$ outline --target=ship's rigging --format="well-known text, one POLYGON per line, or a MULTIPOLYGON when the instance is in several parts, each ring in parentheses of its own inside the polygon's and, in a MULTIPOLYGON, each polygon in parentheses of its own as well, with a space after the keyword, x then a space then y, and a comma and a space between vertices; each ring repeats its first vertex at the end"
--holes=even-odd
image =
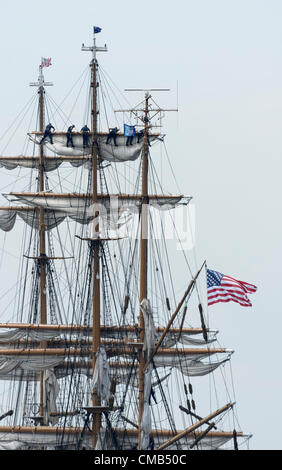
POLYGON ((0 378, 6 399, 0 414, 6 425, 0 425, 0 448, 111 449, 172 449, 219 448, 229 442, 237 444, 237 439, 247 440, 249 436, 238 430, 233 402, 229 399, 204 414, 195 406, 197 402, 191 381, 195 377, 205 377, 228 364, 232 351, 215 345, 217 332, 209 328, 199 281, 205 266, 193 270, 184 255, 187 277, 179 284, 175 283, 166 240, 166 226, 157 215, 189 204, 191 197, 164 191, 152 156, 154 148, 164 140, 159 128, 154 126, 157 114, 164 112, 156 103, 149 90, 138 105, 121 112, 138 127, 142 123, 142 139, 131 147, 126 145, 126 137, 120 132, 117 138, 118 147, 106 143, 107 133, 103 127, 104 121, 110 128, 109 117, 101 118, 107 96, 96 54, 107 49, 96 46, 96 34, 92 46, 81 49, 91 52, 89 92, 82 123, 91 122, 89 146, 83 149, 81 132, 74 132, 74 149, 66 147, 65 131, 55 131, 52 142, 39 145, 46 123, 54 120, 55 112, 62 116, 64 124, 69 123, 71 114, 67 115, 49 98, 53 111, 49 109, 42 66, 36 84, 38 95, 37 129, 27 132, 34 151, 18 156, 0 156, 0 164, 7 170, 18 169, 33 175, 21 192, 17 189, 4 194, 10 205, 0 207, 0 228, 10 234, 24 221, 23 251, 13 316, 10 307, 0 325, 0 378), (231 431, 222 430, 223 419, 231 411, 233 418, 231 431), (196 319, 200 327, 191 327, 189 322, 196 319), (55 154, 47 156, 47 149, 55 154), (156 236, 157 227, 162 237, 156 236))

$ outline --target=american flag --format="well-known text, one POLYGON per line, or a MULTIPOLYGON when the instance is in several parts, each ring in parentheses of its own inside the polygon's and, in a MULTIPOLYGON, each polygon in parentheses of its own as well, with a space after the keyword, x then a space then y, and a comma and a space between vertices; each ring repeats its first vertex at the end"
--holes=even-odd
POLYGON ((207 269, 207 283, 208 305, 211 305, 218 302, 226 302, 233 301, 238 303, 243 306, 253 306, 247 296, 248 293, 253 293, 257 291, 257 287, 251 284, 241 281, 235 279, 231 277, 215 271, 207 269))
POLYGON ((51 58, 42 58, 41 61, 41 67, 48 67, 52 65, 51 62, 51 58))

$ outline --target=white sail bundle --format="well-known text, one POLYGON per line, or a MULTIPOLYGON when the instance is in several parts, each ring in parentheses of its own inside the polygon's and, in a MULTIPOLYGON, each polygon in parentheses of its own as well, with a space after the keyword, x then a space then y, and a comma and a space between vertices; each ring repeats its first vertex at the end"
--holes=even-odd
MULTIPOLYGON (((55 432, 51 433, 47 430, 45 433, 27 432, 19 432, 15 431, 13 432, 8 432, 0 433, 0 450, 16 450, 23 449, 32 445, 33 448, 40 448, 44 446, 50 449, 54 449, 57 445, 61 448, 71 449, 71 448, 75 449, 79 440, 80 436, 79 432, 75 433, 61 433, 59 434, 55 432)), ((84 445, 87 445, 90 450, 91 446, 91 437, 87 436, 84 445)))
POLYGON ((145 371, 144 376, 144 384, 143 407, 143 411, 141 425, 141 449, 148 449, 150 441, 150 434, 152 427, 152 421, 150 405, 150 399, 152 388, 152 364, 150 364, 145 371))
POLYGON ((39 341, 45 341, 53 339, 59 336, 61 332, 52 330, 53 329, 47 330, 48 329, 43 330, 27 328, 15 328, 9 329, 0 330, 0 343, 6 343, 16 342, 21 339, 28 338, 32 340, 39 341))
POLYGON ((62 363, 63 359, 60 357, 53 355, 30 355, 27 351, 26 355, 17 355, 15 349, 15 355, 9 355, 1 354, 0 365, 0 379, 6 375, 9 374, 15 370, 18 369, 26 371, 38 372, 52 368, 62 363))
MULTIPOLYGON (((0 210, 0 228, 5 231, 11 231, 15 224, 17 215, 21 218, 30 226, 39 230, 39 213, 31 208, 45 208, 44 221, 46 230, 50 230, 56 227, 64 221, 66 217, 80 224, 89 224, 96 219, 95 214, 99 211, 99 220, 105 230, 117 230, 130 221, 132 216, 139 213, 141 205, 141 199, 133 195, 102 195, 98 196, 98 204, 92 204, 92 200, 90 195, 77 195, 73 194, 57 196, 51 193, 36 193, 32 195, 25 194, 17 195, 15 200, 13 196, 5 194, 3 195, 11 202, 23 202, 29 206, 25 208, 21 207, 8 208, 0 210)), ((187 205, 191 198, 179 196, 150 196, 148 203, 150 206, 161 211, 166 210, 170 210, 180 205, 187 205)))
MULTIPOLYGON (((11 210, 0 210, 0 227, 2 230, 7 232, 12 230, 14 226, 16 221, 16 217, 19 216, 29 226, 38 230, 39 228, 39 215, 38 211, 34 210, 29 210, 29 208, 25 210, 24 209, 18 210, 17 209, 11 210)), ((66 215, 62 215, 62 213, 58 211, 51 210, 45 212, 44 217, 44 222, 46 230, 50 230, 56 227, 66 219, 66 215)))
MULTIPOLYGON (((200 350, 196 353, 193 351, 189 352, 189 350, 185 350, 185 354, 181 354, 181 349, 171 349, 170 353, 165 353, 160 350, 154 355, 153 359, 155 367, 167 367, 184 368, 184 366, 188 368, 191 362, 198 361, 213 354, 214 354, 212 349, 207 352, 203 350, 201 353, 200 350)), ((121 349, 118 356, 113 357, 117 360, 122 358, 125 359, 129 354, 129 352, 125 352, 121 349)), ((232 351, 226 351, 226 356, 230 357, 232 351)))
MULTIPOLYGON (((0 450, 13 450, 23 448, 31 445, 37 447, 46 446, 53 449, 57 446, 69 448, 76 446, 80 438, 82 429, 76 431, 74 427, 75 432, 71 433, 55 432, 19 432, 19 431, 0 433, 0 450)), ((219 449, 233 439, 232 433, 220 434, 213 433, 202 438, 200 442, 200 448, 203 450, 214 450, 219 449)), ((96 446, 96 450, 116 450, 115 444, 113 443, 112 438, 104 429, 101 429, 99 439, 96 446)), ((136 435, 131 435, 131 433, 126 433, 126 437, 122 439, 123 447, 124 450, 130 450, 136 447, 137 440, 136 435)), ((187 436, 179 440, 177 443, 186 448, 194 443, 195 439, 200 432, 187 436)), ((153 436, 154 440, 160 445, 167 441, 167 437, 161 435, 161 431, 158 435, 156 430, 153 436)), ((92 437, 87 433, 83 439, 83 447, 87 449, 91 449, 91 441, 92 437)), ((167 448, 167 450, 174 450, 178 448, 173 444, 167 448)), ((249 438, 249 435, 243 435, 239 437, 249 438)), ((119 441, 119 433, 117 432, 117 438, 119 441)))
MULTIPOLYGON (((14 157, 4 157, 0 156, 0 168, 2 167, 8 170, 12 170, 18 167, 21 167, 30 169, 34 169, 38 170, 41 164, 39 157, 26 157, 22 156, 14 157)), ((67 158, 57 157, 44 157, 44 171, 47 172, 53 171, 60 167, 63 163, 67 162, 74 167, 78 167, 82 166, 86 169, 89 169, 90 161, 89 155, 84 157, 77 158, 71 157, 67 158)))
MULTIPOLYGON (((38 381, 40 378, 40 371, 54 367, 54 373, 57 379, 63 378, 71 374, 81 374, 90 378, 92 377, 91 364, 87 366, 84 364, 80 367, 77 361, 77 368, 70 365, 63 357, 53 356, 48 356, 48 361, 35 358, 27 355, 23 360, 16 356, 12 357, 7 355, 5 359, 1 354, 0 367, 0 380, 38 381)), ((158 369, 163 367, 171 369, 178 369, 183 375, 191 377, 198 377, 207 375, 229 360, 231 356, 228 356, 223 359, 210 361, 191 360, 180 363, 170 358, 158 360, 154 361, 154 367, 158 369)), ((138 371, 136 367, 129 363, 122 363, 116 362, 115 366, 110 367, 109 377, 115 380, 117 384, 129 384, 135 387, 138 387, 138 371)), ((166 373, 165 378, 170 376, 166 373)), ((157 385, 157 381, 153 386, 157 385)), ((162 381, 163 377, 159 379, 162 381)))
MULTIPOLYGON (((223 359, 219 360, 207 361, 203 361, 199 359, 190 359, 190 360, 183 358, 180 359, 173 356, 154 356, 154 368, 160 368, 178 369, 183 375, 191 377, 198 377, 202 376, 207 375, 215 370, 230 359, 230 354, 227 354, 223 359)), ((123 366, 127 363, 122 363, 122 365, 119 369, 119 363, 117 362, 115 367, 111 370, 111 377, 116 378, 117 383, 121 383, 126 384, 131 380, 137 380, 137 373, 134 367, 132 369, 131 364, 128 363, 128 368, 123 366)))
POLYGON ((4 210, 0 211, 0 227, 3 231, 8 232, 12 230, 15 224, 16 220, 17 211, 13 210, 4 210))
MULTIPOLYGON (((35 210, 23 209, 18 210, 17 209, 11 210, 0 210, 0 227, 2 230, 7 232, 12 230, 15 224, 17 215, 29 226, 37 230, 40 228, 39 221, 39 212, 35 210)), ((72 209, 66 213, 58 210, 54 210, 45 210, 44 217, 44 224, 47 231, 48 231, 60 225, 67 217, 77 223, 84 225, 88 224, 94 220, 94 216, 85 216, 85 214, 72 209)), ((104 219, 104 225, 112 230, 116 230, 129 221, 128 219, 124 220, 124 217, 121 221, 119 218, 116 222, 106 215, 104 219)))
POLYGON ((96 360, 95 367, 93 375, 92 386, 91 385, 92 390, 97 392, 97 394, 100 398, 103 404, 107 405, 110 397, 110 379, 109 366, 107 360, 105 349, 102 347, 100 347, 96 355, 96 360))
POLYGON ((56 377, 53 371, 49 369, 44 370, 43 377, 44 393, 43 404, 43 417, 45 423, 50 423, 53 425, 57 424, 59 419, 57 415, 56 417, 57 409, 56 400, 58 396, 60 388, 56 377))
MULTIPOLYGON (((152 387, 152 364, 151 361, 144 373, 144 384, 143 405, 143 409, 141 425, 141 449, 148 449, 149 444, 150 440, 150 434, 152 426, 152 422, 150 404, 150 399, 152 387)), ((140 305, 143 316, 144 322, 144 337, 143 350, 145 361, 149 358, 154 349, 157 342, 157 335, 155 325, 154 326, 153 314, 150 303, 149 299, 143 299, 140 305)))
POLYGON ((150 303, 149 299, 143 299, 140 305, 144 320, 144 335, 143 352, 146 359, 150 356, 157 342, 158 337, 157 335, 155 326, 153 318, 153 314, 150 303))
MULTIPOLYGON (((201 438, 198 445, 201 450, 215 450, 219 449, 225 445, 231 440, 233 439, 233 433, 210 432, 209 434, 201 438)), ((178 440, 177 443, 173 443, 166 448, 166 450, 178 450, 179 448, 186 449, 190 447, 194 443, 196 438, 201 435, 201 431, 196 431, 185 436, 178 440)), ((110 450, 116 450, 115 444, 112 438, 112 434, 101 428, 99 435, 99 438, 97 443, 96 450, 101 450, 105 449, 110 450)), ((129 429, 122 441, 123 450, 131 450, 136 448, 137 440, 136 434, 129 429)), ((155 450, 160 445, 164 444, 170 437, 173 437, 173 432, 167 433, 163 436, 161 430, 158 432, 157 428, 151 434, 155 444, 155 450)), ((239 433, 241 438, 249 439, 251 435, 239 433)), ((119 435, 118 430, 115 430, 118 441, 119 439, 119 435)))
MULTIPOLYGON (((111 162, 123 162, 136 160, 141 154, 143 144, 142 140, 138 143, 137 138, 134 137, 132 145, 126 145, 127 137, 117 133, 116 140, 116 146, 111 142, 107 144, 107 135, 98 135, 97 142, 98 156, 103 160, 111 162)), ((73 133, 73 141, 74 147, 67 147, 66 143, 67 141, 65 133, 53 133, 52 136, 53 143, 51 144, 48 137, 44 142, 44 146, 57 155, 76 157, 90 155, 92 151, 93 139, 91 135, 89 137, 89 145, 84 148, 83 145, 83 136, 79 133, 73 133)), ((43 134, 37 132, 29 135, 32 141, 38 145, 43 134)), ((154 142, 158 137, 158 135, 150 135, 150 142, 154 142)))
MULTIPOLYGON (((2 194, 11 202, 23 202, 30 206, 36 207, 40 207, 51 210, 60 211, 75 217, 93 218, 93 213, 98 211, 102 214, 106 211, 111 211, 114 213, 120 213, 126 210, 138 214, 142 203, 142 198, 136 195, 120 194, 104 195, 98 195, 98 204, 92 204, 92 196, 87 194, 54 194, 51 192, 40 193, 28 194, 21 193, 2 194)), ((192 197, 174 196, 152 195, 148 197, 148 205, 160 210, 169 210, 173 209, 179 205, 187 205, 190 201, 192 197)))
MULTIPOLYGON (((162 342, 162 347, 169 348, 176 345, 178 343, 185 345, 189 345, 200 346, 212 343, 216 341, 216 337, 218 332, 217 330, 211 330, 207 331, 207 342, 203 337, 202 333, 195 329, 195 332, 191 327, 188 332, 185 328, 182 330, 174 331, 169 330, 166 334, 162 342)), ((126 338, 133 341, 136 340, 136 332, 130 331, 122 331, 122 329, 118 330, 117 325, 114 329, 109 328, 101 333, 103 339, 109 338, 114 339, 126 338)), ((156 332, 156 343, 162 335, 162 330, 160 331, 157 327, 156 332)))
MULTIPOLYGON (((25 326, 14 328, 0 328, 0 343, 5 343, 16 342, 20 339, 29 338, 27 339, 42 341, 57 338, 64 340, 68 339, 69 337, 84 338, 89 338, 90 333, 90 329, 83 327, 81 329, 75 325, 73 329, 65 327, 65 330, 62 324, 59 331, 52 328, 45 327, 44 329, 36 328, 30 328, 25 326)), ((202 334, 197 331, 195 334, 192 329, 188 332, 178 332, 168 331, 161 345, 166 348, 173 347, 178 343, 188 345, 203 345, 212 343, 212 342, 216 341, 217 330, 207 331, 208 339, 208 343, 202 338, 202 334)), ((118 329, 118 327, 113 325, 113 326, 101 331, 101 339, 104 340, 110 339, 115 340, 125 339, 133 341, 136 340, 136 334, 134 331, 118 329)), ((156 331, 156 339, 158 340, 161 335, 161 331, 156 331)))
MULTIPOLYGON (((210 344, 216 340, 216 336, 217 332, 213 331, 207 333, 208 340, 207 341, 203 338, 202 334, 194 335, 196 334, 189 334, 181 332, 180 333, 168 332, 162 342, 162 346, 166 348, 172 347, 179 343, 185 345, 196 346, 200 346, 210 344)), ((161 333, 158 333, 158 339, 161 335, 161 333)))

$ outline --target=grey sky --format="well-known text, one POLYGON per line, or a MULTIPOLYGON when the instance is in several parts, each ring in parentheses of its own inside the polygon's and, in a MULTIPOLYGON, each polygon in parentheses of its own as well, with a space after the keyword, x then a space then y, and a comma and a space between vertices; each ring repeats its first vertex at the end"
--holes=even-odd
POLYGON ((44 72, 46 79, 55 83, 52 93, 58 103, 86 65, 89 58, 80 52, 81 43, 89 44, 94 23, 104 29, 98 38, 101 44, 107 43, 109 52, 100 57, 103 66, 122 90, 127 87, 172 87, 172 93, 160 95, 159 103, 167 107, 176 106, 176 82, 178 82, 179 115, 168 114, 165 127, 167 132, 166 144, 173 162, 178 183, 184 194, 192 195, 196 206, 197 228, 196 238, 198 262, 207 259, 209 267, 258 286, 258 292, 251 297, 253 308, 243 308, 236 304, 215 305, 210 308, 209 317, 214 327, 219 329, 221 343, 235 350, 232 361, 237 404, 241 429, 254 434, 250 444, 251 449, 281 449, 280 425, 281 401, 280 339, 282 326, 281 305, 281 254, 282 224, 280 218, 281 180, 282 64, 282 34, 281 30, 282 2, 273 0, 167 0, 141 1, 139 5, 127 0, 122 2, 85 0, 80 4, 71 0, 50 1, 44 6, 36 0, 5 2, 1 7, 0 26, 1 70, 0 104, 0 136, 32 94, 28 82, 36 80, 41 56, 52 57, 53 66, 44 72))

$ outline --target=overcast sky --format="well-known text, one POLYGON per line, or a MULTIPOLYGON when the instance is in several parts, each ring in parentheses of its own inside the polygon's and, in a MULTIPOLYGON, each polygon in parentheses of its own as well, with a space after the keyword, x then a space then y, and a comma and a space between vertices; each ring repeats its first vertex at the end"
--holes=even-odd
MULTIPOLYGON (((88 58, 80 51, 81 43, 89 44, 93 24, 103 28, 99 38, 100 44, 107 43, 109 52, 100 57, 103 65, 121 89, 132 87, 169 87, 173 92, 161 98, 161 105, 168 107, 176 106, 176 83, 178 83, 178 115, 168 115, 166 144, 173 161, 175 175, 182 192, 193 196, 196 209, 196 246, 199 263, 206 259, 210 268, 257 285, 259 291, 252 297, 253 305, 251 309, 234 304, 215 305, 210 308, 209 317, 214 327, 220 329, 220 342, 236 351, 232 359, 237 404, 241 428, 253 434, 250 449, 281 449, 281 354, 280 350, 282 323, 281 307, 282 255, 281 189, 282 61, 282 3, 278 0, 144 0, 138 4, 128 0, 122 2, 85 0, 81 3, 70 0, 49 1, 44 5, 34 0, 13 1, 1 3, 0 28, 1 67, 0 108, 0 136, 32 94, 28 83, 37 79, 40 57, 52 57, 53 66, 45 72, 46 79, 54 82, 53 95, 58 102, 86 66, 88 58)), ((5 184, 0 175, 1 187, 5 184)))

